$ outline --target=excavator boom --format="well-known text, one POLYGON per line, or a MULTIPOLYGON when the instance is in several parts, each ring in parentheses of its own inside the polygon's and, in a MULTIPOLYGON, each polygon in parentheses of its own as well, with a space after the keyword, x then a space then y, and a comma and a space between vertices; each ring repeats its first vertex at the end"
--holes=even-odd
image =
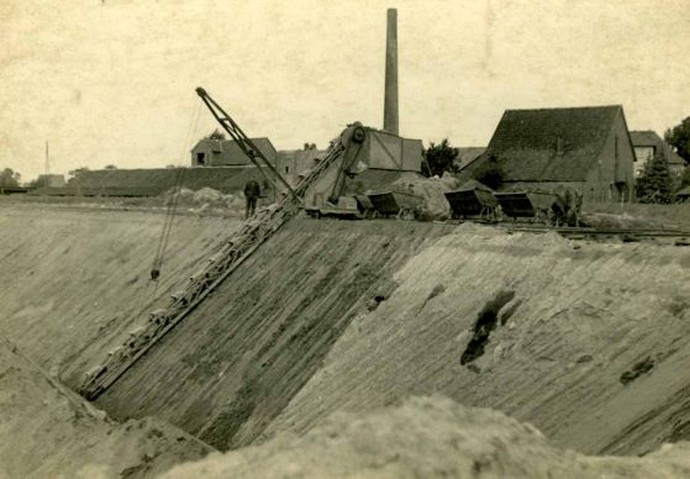
MULTIPOLYGON (((292 195, 286 195, 273 204, 260 210, 237 231, 220 244, 217 250, 201 268, 179 290, 172 294, 166 305, 151 312, 145 325, 133 330, 128 338, 118 347, 109 352, 102 362, 87 372, 78 391, 89 400, 94 400, 110 387, 156 343, 178 324, 264 242, 300 211, 302 199, 310 187, 321 179, 341 158, 345 151, 345 147, 340 140, 336 140, 330 146, 325 156, 291 191, 292 195)), ((232 127, 232 121, 228 116, 226 121, 220 124, 228 124, 226 131, 241 131, 232 127)), ((246 144, 247 150, 254 147, 250 140, 246 144)), ((211 103, 211 98, 201 95, 211 103)))
MULTIPOLYGON (((237 144, 244 153, 261 172, 264 176, 263 167, 267 167, 275 179, 279 181, 295 199, 299 199, 296 193, 292 187, 275 168, 272 164, 232 118, 223 109, 203 88, 197 87, 196 92, 222 127, 237 144)), ((273 183, 274 183, 270 178, 266 178, 273 183)))

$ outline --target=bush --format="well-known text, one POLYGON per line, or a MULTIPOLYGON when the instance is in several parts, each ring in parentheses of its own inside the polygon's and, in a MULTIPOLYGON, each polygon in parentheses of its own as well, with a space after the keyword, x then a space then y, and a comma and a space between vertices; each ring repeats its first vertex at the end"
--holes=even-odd
POLYGON ((673 184, 673 179, 669 169, 667 161, 663 153, 659 153, 646 163, 640 176, 637 181, 636 193, 640 202, 645 203, 649 203, 668 204, 672 202, 673 184))
POLYGON ((425 160, 426 165, 423 165, 423 174, 428 177, 433 176, 437 176, 441 177, 445 171, 456 173, 458 168, 455 164, 455 160, 459 154, 459 150, 451 146, 447 138, 439 144, 430 143, 430 147, 422 152, 425 160))
POLYGON ((502 186, 505 174, 501 162, 496 156, 492 154, 473 172, 473 178, 477 181, 495 190, 502 186))

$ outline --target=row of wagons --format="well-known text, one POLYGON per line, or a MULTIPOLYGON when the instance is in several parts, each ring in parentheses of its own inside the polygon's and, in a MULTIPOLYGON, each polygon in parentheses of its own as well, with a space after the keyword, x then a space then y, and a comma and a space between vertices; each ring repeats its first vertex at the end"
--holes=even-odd
MULTIPOLYGON (((495 192, 480 184, 443 193, 450 206, 452 219, 469 219, 496 220, 500 217, 508 217, 516 219, 533 219, 537 221, 547 221, 556 198, 555 194, 548 192, 495 192)), ((413 219, 416 211, 423 202, 423 198, 410 192, 390 190, 370 192, 339 198, 338 205, 331 207, 314 208, 306 211, 313 217, 330 216, 357 218, 394 217, 405 219, 413 219)))

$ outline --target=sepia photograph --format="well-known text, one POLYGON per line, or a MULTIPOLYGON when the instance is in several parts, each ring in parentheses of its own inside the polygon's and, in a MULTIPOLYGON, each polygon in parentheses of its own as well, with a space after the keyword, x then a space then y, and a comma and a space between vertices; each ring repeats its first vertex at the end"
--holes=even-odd
POLYGON ((2 0, 0 8, 0 479, 395 478, 617 479, 690 478, 690 0, 103 0, 2 0))

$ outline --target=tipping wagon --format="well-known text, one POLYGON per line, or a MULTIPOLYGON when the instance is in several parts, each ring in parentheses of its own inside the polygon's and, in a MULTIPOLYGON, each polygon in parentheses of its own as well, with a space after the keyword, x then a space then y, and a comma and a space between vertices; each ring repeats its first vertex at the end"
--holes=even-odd
POLYGON ((478 183, 465 186, 457 190, 445 192, 444 194, 451 208, 451 215, 453 219, 468 218, 477 218, 491 220, 496 219, 498 202, 491 189, 478 183))
POLYGON ((556 195, 549 192, 541 192, 524 191, 520 192, 511 192, 493 193, 501 208, 503 215, 516 219, 520 218, 543 223, 550 223, 550 219, 552 214, 552 207, 556 199, 556 195))
POLYGON ((409 192, 393 191, 384 191, 380 192, 370 192, 366 194, 378 215, 385 217, 394 216, 404 219, 413 219, 415 209, 422 203, 423 199, 419 196, 409 192))

